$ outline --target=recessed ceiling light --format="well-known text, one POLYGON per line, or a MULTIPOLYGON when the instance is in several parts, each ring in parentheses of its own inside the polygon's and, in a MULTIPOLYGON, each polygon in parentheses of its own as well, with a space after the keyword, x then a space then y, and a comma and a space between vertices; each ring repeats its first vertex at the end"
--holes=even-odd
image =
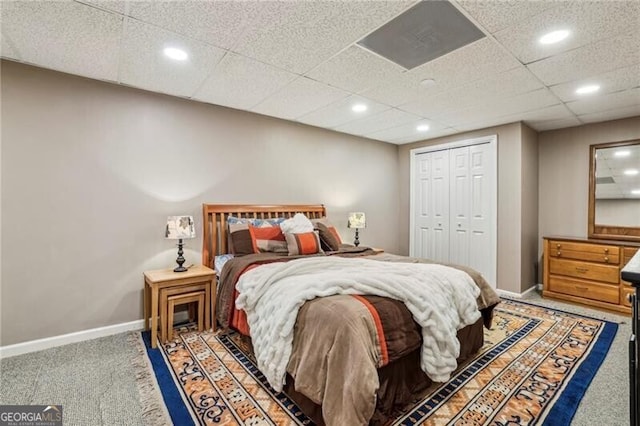
POLYGON ((357 112, 363 112, 367 110, 368 109, 367 105, 363 104, 356 104, 352 106, 352 111, 357 112))
POLYGON ((428 124, 421 124, 416 127, 416 130, 420 132, 425 132, 429 130, 430 128, 428 124))
POLYGON ((436 81, 434 79, 428 78, 426 79, 421 80, 420 85, 423 87, 430 87, 435 85, 436 83, 436 81))
POLYGON ((597 92, 600 88, 600 86, 595 84, 591 85, 586 85, 581 87, 577 89, 575 93, 578 94, 589 94, 597 92))
POLYGON ((557 30, 548 33, 539 38, 539 42, 542 44, 553 44, 561 41, 568 37, 570 33, 568 30, 557 30))
POLYGON ((628 169, 624 171, 624 174, 629 176, 633 176, 638 174, 640 172, 636 169, 628 169))
POLYGON ((635 190, 631 190, 631 194, 636 195, 640 195, 640 189, 633 189, 635 190))
POLYGON ((615 157, 626 157, 630 155, 630 151, 628 150, 618 150, 620 151, 615 151, 614 154, 615 157))
POLYGON ((183 50, 176 48, 172 47, 168 47, 163 50, 163 51, 166 56, 170 58, 175 60, 182 61, 186 60, 188 57, 187 53, 183 50))

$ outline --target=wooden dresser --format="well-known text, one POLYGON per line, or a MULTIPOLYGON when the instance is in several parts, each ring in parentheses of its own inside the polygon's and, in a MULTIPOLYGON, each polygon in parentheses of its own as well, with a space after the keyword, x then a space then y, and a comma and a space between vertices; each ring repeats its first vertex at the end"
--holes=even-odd
POLYGON ((588 305, 628 313, 632 312, 628 296, 633 291, 633 287, 627 282, 621 280, 620 271, 640 247, 638 243, 580 238, 550 236, 544 238, 543 297, 556 298, 588 305))

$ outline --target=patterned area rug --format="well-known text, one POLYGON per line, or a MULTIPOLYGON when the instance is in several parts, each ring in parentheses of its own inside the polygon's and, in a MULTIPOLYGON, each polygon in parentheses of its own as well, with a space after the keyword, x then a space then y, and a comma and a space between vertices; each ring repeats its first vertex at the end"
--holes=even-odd
MULTIPOLYGON (((485 344, 478 354, 454 373, 448 383, 434 386, 427 396, 417 401, 395 420, 394 425, 535 425, 569 425, 583 395, 603 360, 617 331, 617 324, 505 299, 496 309, 492 330, 485 330, 485 344)), ((309 425, 313 424, 286 395, 274 393, 258 369, 245 343, 237 334, 222 335, 207 332, 199 333, 185 327, 178 330, 178 338, 156 349, 150 349, 148 332, 143 333, 148 355, 172 421, 177 425, 309 425)))

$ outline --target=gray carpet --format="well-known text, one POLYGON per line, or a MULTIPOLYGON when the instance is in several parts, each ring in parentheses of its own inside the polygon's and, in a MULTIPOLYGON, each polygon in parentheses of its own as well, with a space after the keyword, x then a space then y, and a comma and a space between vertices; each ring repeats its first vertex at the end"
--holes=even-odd
MULTIPOLYGON (((0 404, 63 404, 64 425, 141 425, 145 423, 143 409, 136 379, 137 370, 135 365, 138 349, 128 333, 107 337, 0 360, 0 404)), ((581 426, 592 425, 623 426, 629 424, 628 415, 629 408, 628 393, 627 344, 630 333, 629 317, 617 315, 543 299, 538 294, 531 294, 523 300, 538 304, 620 323, 618 333, 608 354, 581 403, 572 424, 581 426)))

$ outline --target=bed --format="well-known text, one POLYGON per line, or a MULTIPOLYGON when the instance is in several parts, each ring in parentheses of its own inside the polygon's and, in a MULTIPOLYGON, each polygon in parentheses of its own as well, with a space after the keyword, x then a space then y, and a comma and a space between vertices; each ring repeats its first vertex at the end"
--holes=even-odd
MULTIPOLYGON (((272 387, 287 393, 316 424, 386 424, 410 403, 421 396, 434 382, 430 377, 439 378, 436 367, 424 368, 426 358, 438 364, 443 359, 441 368, 451 370, 451 352, 456 365, 468 358, 483 345, 483 327, 490 327, 493 309, 500 299, 478 272, 462 267, 447 267, 424 260, 392 255, 368 248, 341 244, 338 250, 329 250, 313 255, 292 255, 269 252, 235 257, 226 263, 219 276, 216 318, 222 330, 237 329, 258 352, 256 357, 269 353, 260 370, 273 376, 272 387), (454 281, 458 292, 472 292, 473 314, 467 305, 458 299, 440 313, 422 303, 444 304, 434 291, 427 297, 405 295, 405 301, 396 300, 396 293, 413 284, 414 276, 428 270, 443 276, 444 281, 454 281), (253 312, 246 301, 253 298, 245 294, 258 281, 265 303, 273 305, 271 311, 253 312), (449 318, 466 318, 467 324, 454 328, 456 346, 453 350, 445 340, 449 318), (358 285, 338 293, 325 292, 352 279, 348 268, 353 268, 358 285), (286 276, 289 287, 270 288, 274 276, 286 276), (290 326, 290 333, 278 328, 269 331, 271 318, 263 312, 270 312, 274 323, 282 327, 290 326), (267 345, 291 334, 281 347, 274 343, 275 349, 267 345), (246 303, 247 316, 234 305, 246 303), (297 306, 295 311, 276 308, 280 305, 297 306), (432 340, 435 354, 424 350, 432 340), (387 276, 395 283, 377 283, 387 276), (370 268, 375 278, 362 275, 370 268), (422 312, 433 312, 418 320, 422 312), (303 294, 290 296, 289 291, 303 294), (244 289, 240 295, 236 287, 244 289), (324 280, 334 283, 325 285, 324 280)), ((215 257, 232 252, 229 221, 249 218, 262 220, 293 217, 297 212, 320 222, 327 215, 324 205, 247 205, 203 204, 203 264, 213 268, 215 257)))

